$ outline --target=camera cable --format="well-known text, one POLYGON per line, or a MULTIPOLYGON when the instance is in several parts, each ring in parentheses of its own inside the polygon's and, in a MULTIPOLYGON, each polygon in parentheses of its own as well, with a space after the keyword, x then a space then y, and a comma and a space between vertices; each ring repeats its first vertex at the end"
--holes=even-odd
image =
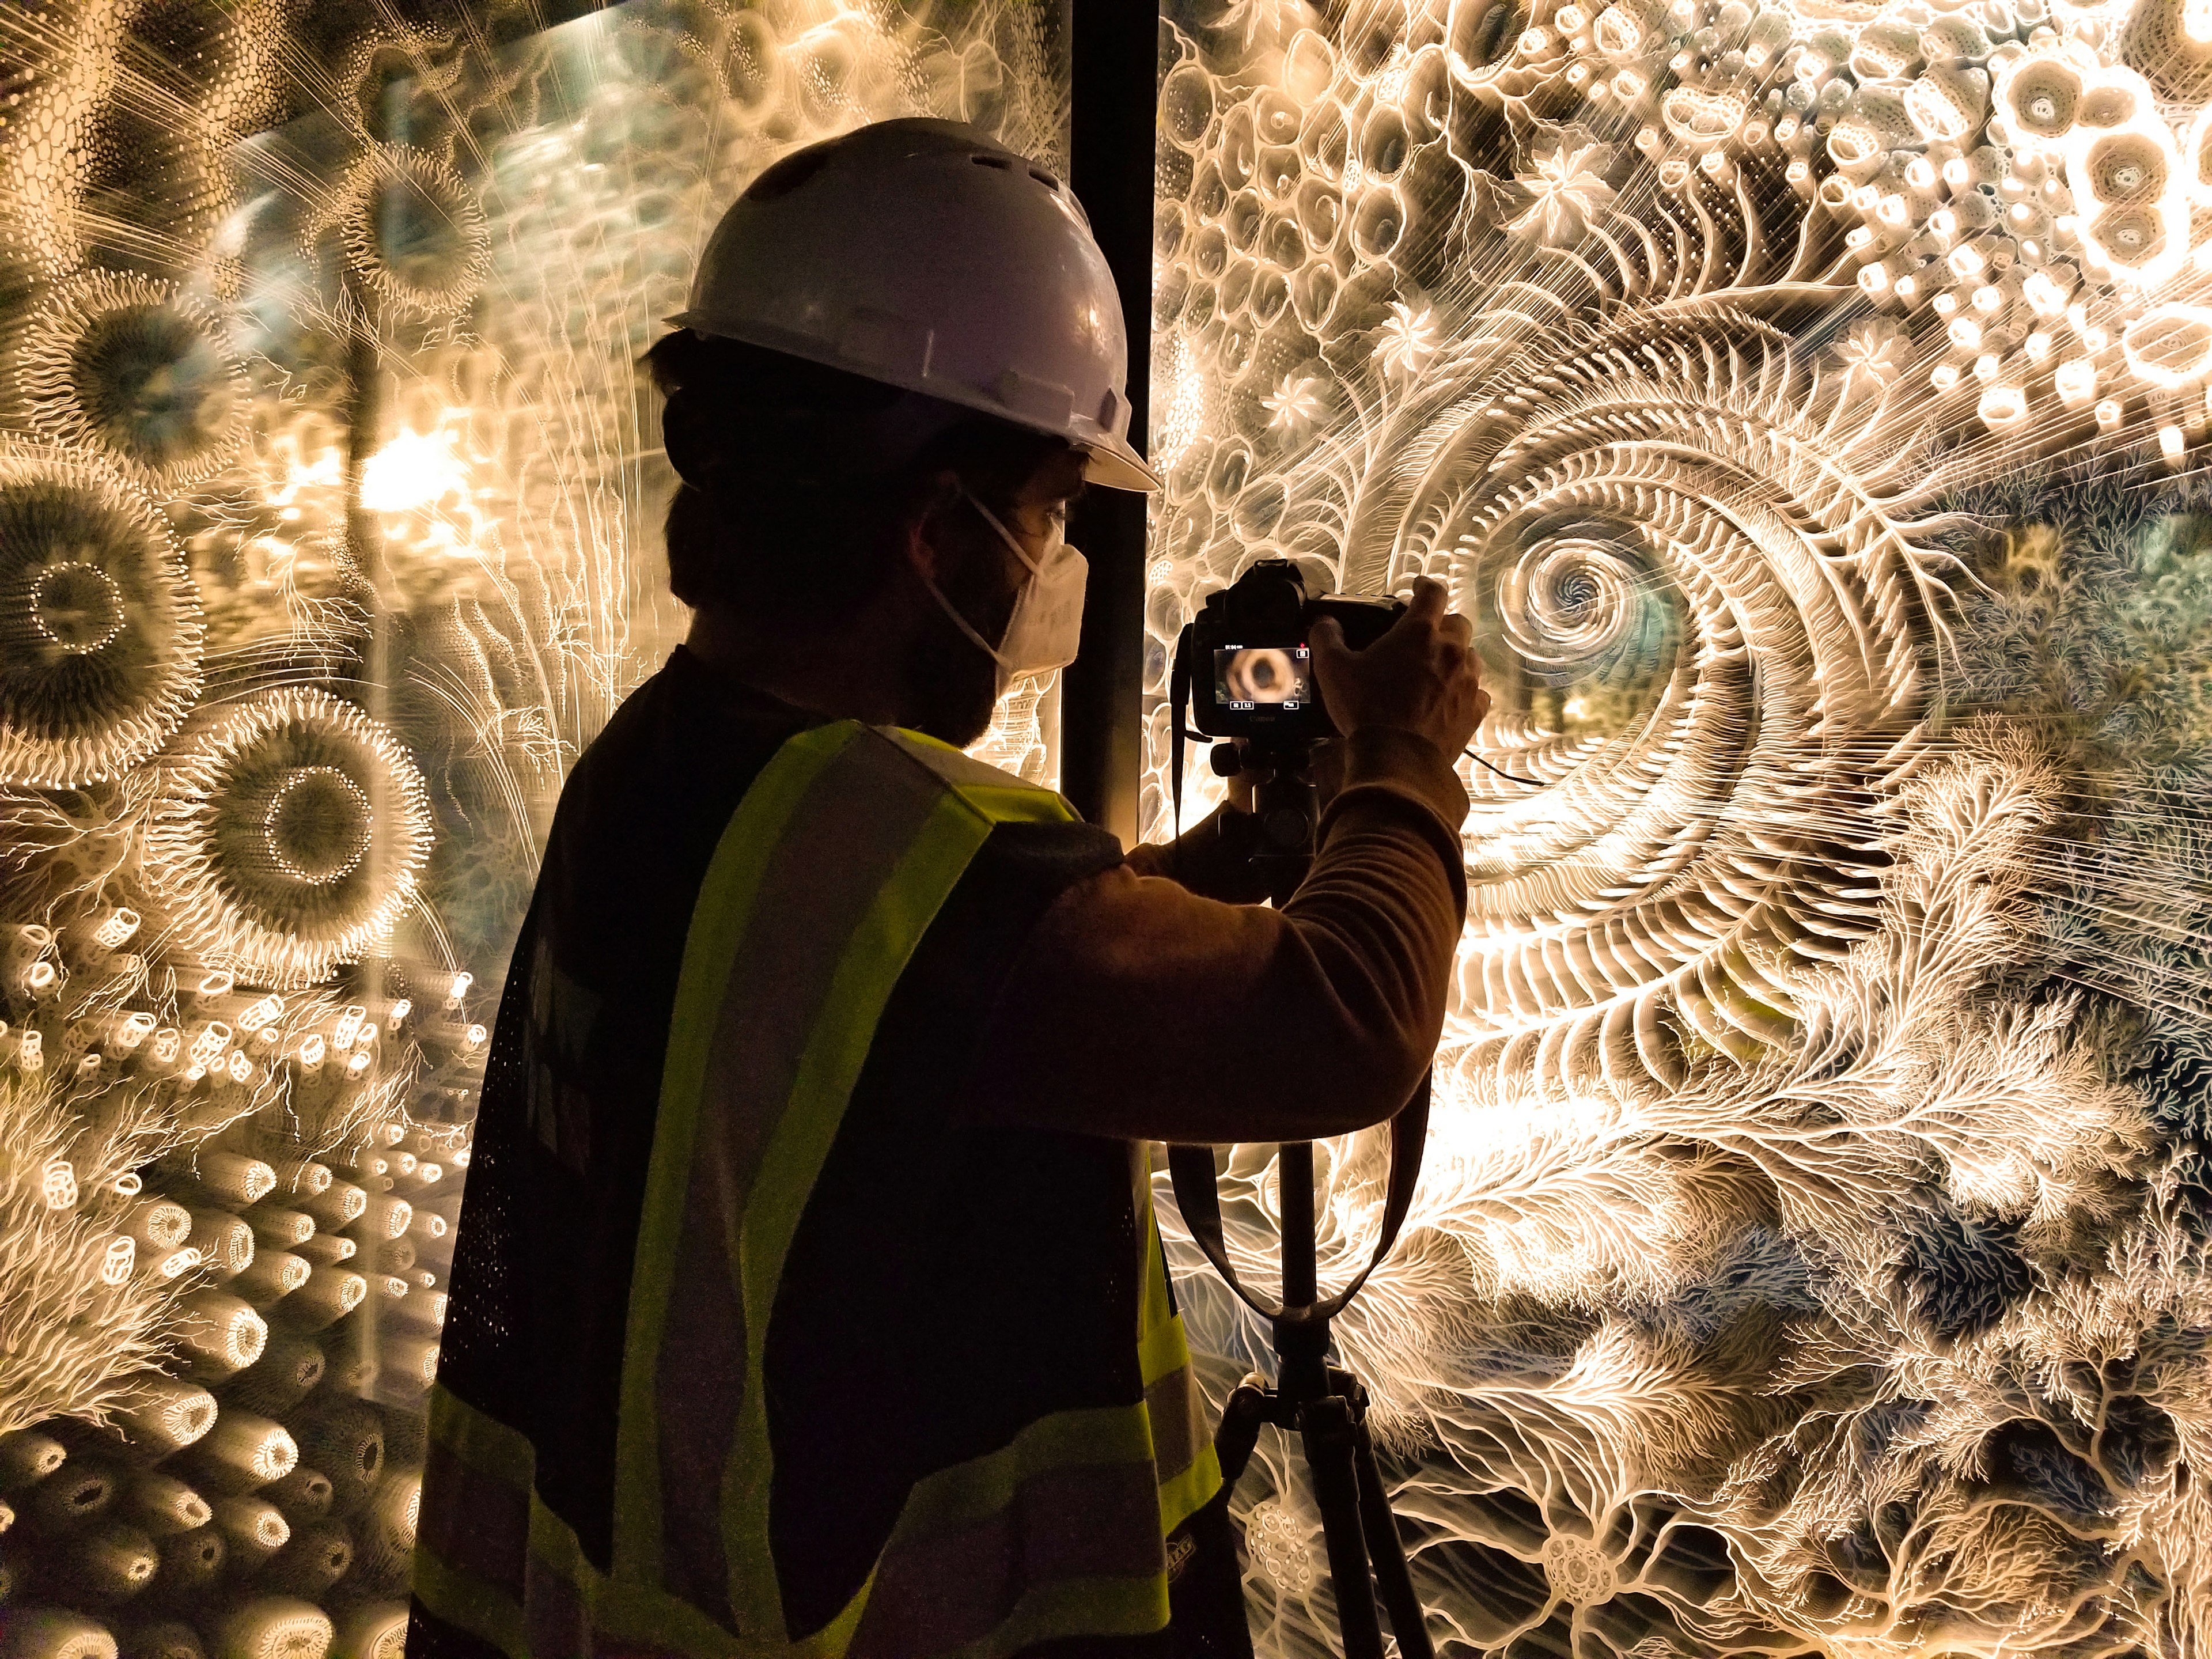
POLYGON ((1470 746, 1463 751, 1465 755, 1496 775, 1510 781, 1528 787, 1539 788, 1547 787, 1544 781, 1522 776, 1509 772, 1490 762, 1470 746))

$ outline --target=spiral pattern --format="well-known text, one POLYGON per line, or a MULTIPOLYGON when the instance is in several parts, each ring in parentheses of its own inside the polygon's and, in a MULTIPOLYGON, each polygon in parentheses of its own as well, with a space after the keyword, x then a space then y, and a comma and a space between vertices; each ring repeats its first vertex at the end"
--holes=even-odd
POLYGON ((404 313, 430 319, 452 316, 474 300, 490 269, 490 233, 477 193, 451 168, 422 150, 402 145, 377 146, 356 165, 337 194, 336 217, 352 268, 404 313))
MULTIPOLYGON (((1389 591, 1424 573, 1448 582, 1456 606, 1474 618, 1494 708, 1476 750, 1512 776, 1467 768, 1476 804, 1466 833, 1471 914, 1446 1053, 1477 1100, 1507 1097, 1524 1085, 1673 1083, 1704 1059, 1747 1060, 1796 1038, 1795 984, 1808 965, 1835 960, 1875 925, 1879 806, 1916 752, 1923 654, 1945 625, 1944 562, 1922 545, 1897 499, 1887 384, 1845 354, 1807 365, 1777 327, 1715 310, 1695 322, 1511 334, 1480 332, 1413 375, 1364 475, 1236 482, 1243 497, 1272 488, 1269 527, 1287 551, 1317 545, 1341 514, 1341 556, 1305 556, 1316 578, 1352 592, 1389 591)), ((1155 592, 1156 627, 1168 637, 1187 605, 1169 587, 1155 592)), ((1249 521, 1242 499, 1217 518, 1201 495, 1175 517, 1249 521)), ((1528 314, 1544 315, 1543 296, 1522 295, 1528 314)))
POLYGON ((432 836, 427 790, 421 775, 391 734, 351 706, 315 690, 289 689, 268 694, 216 717, 164 765, 163 793, 145 840, 144 877, 198 953, 247 981, 283 988, 315 983, 384 937, 411 903, 432 836))
POLYGON ((44 788, 74 788, 113 779, 158 748, 183 721, 200 689, 203 623, 197 594, 174 536, 151 501, 94 459, 0 439, 0 784, 44 788))
POLYGON ((1642 590, 1648 585, 1630 547, 1620 545, 1610 532, 1613 527, 1601 520, 1560 526, 1559 532, 1526 544, 1507 568, 1499 571, 1490 591, 1476 595, 1494 611, 1504 645, 1539 682, 1570 686, 1624 660, 1630 665, 1656 654, 1643 635, 1652 617, 1642 590))
POLYGON ((1589 339, 1579 351, 1513 363, 1409 415, 1408 444, 1431 457, 1419 479, 1356 528, 1347 577, 1362 589, 1425 572, 1447 578, 1485 640, 1496 711, 1478 744, 1504 750, 1536 790, 1479 771, 1468 839, 1472 918, 1454 1024, 1462 1074, 1481 1091, 1516 1080, 1676 1079, 1699 1056, 1749 1057, 1793 1037, 1793 985, 1804 965, 1834 958, 1874 925, 1871 804, 1907 758, 1918 697, 1919 622, 1941 581, 1883 501, 1878 458, 1836 464, 1869 413, 1843 388, 1801 373, 1784 334, 1738 317, 1722 330, 1638 328, 1589 339))

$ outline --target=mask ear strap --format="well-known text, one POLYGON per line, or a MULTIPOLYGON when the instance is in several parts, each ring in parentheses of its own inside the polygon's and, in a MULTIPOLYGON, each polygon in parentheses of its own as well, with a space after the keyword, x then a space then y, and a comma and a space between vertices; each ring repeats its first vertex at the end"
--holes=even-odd
POLYGON ((951 603, 933 579, 925 576, 921 579, 925 586, 946 615, 964 636, 994 661, 1011 671, 1012 666, 998 648, 989 644, 951 603))
MULTIPOLYGON (((968 640, 1002 667, 1011 672, 1012 666, 998 647, 988 643, 968 619, 960 613, 932 576, 922 575, 923 584, 950 620, 968 640)), ((1004 538, 1035 574, 1038 568, 1030 564, 1024 551, 1002 525, 963 483, 959 486, 960 494, 999 535, 1004 538)))
POLYGON ((1042 575, 1042 565, 1033 560, 1019 541, 992 511, 963 483, 960 487, 962 495, 991 528, 999 535, 1024 567, 1034 575, 1042 575))

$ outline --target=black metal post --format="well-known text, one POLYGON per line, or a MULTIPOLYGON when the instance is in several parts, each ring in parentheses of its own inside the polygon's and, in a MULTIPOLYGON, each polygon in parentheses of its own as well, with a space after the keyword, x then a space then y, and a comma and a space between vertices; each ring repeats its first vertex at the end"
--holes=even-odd
MULTIPOLYGON (((1071 182, 1120 287, 1130 352, 1131 439, 1141 453, 1146 447, 1158 27, 1158 8, 1127 0, 1071 0, 1071 182)), ((1133 493, 1096 489, 1080 507, 1069 537, 1090 558, 1091 575, 1080 654, 1062 678, 1060 750, 1062 791, 1083 816, 1133 845, 1138 837, 1141 773, 1146 501, 1133 493)))

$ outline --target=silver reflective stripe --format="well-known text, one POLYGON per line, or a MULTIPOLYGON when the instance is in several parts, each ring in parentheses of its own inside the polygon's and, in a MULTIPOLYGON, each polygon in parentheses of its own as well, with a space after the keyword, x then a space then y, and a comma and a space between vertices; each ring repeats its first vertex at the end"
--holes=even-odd
MULTIPOLYGON (((748 1351, 763 1333, 749 1330, 748 1299, 739 1279, 744 1221, 764 1151, 784 1115, 843 963, 871 910, 947 791, 931 772, 898 763, 871 733, 861 732, 822 769, 787 824, 753 897, 751 922, 724 982, 701 1091, 712 1109, 698 1114, 677 1251, 678 1267, 654 1382, 659 1401, 664 1581, 670 1590, 732 1623, 733 1563, 725 1549, 722 1486, 711 1474, 732 1449, 744 1411, 748 1351)), ((903 959, 874 979, 886 995, 903 959)), ((925 904, 933 915, 942 891, 925 904)))

